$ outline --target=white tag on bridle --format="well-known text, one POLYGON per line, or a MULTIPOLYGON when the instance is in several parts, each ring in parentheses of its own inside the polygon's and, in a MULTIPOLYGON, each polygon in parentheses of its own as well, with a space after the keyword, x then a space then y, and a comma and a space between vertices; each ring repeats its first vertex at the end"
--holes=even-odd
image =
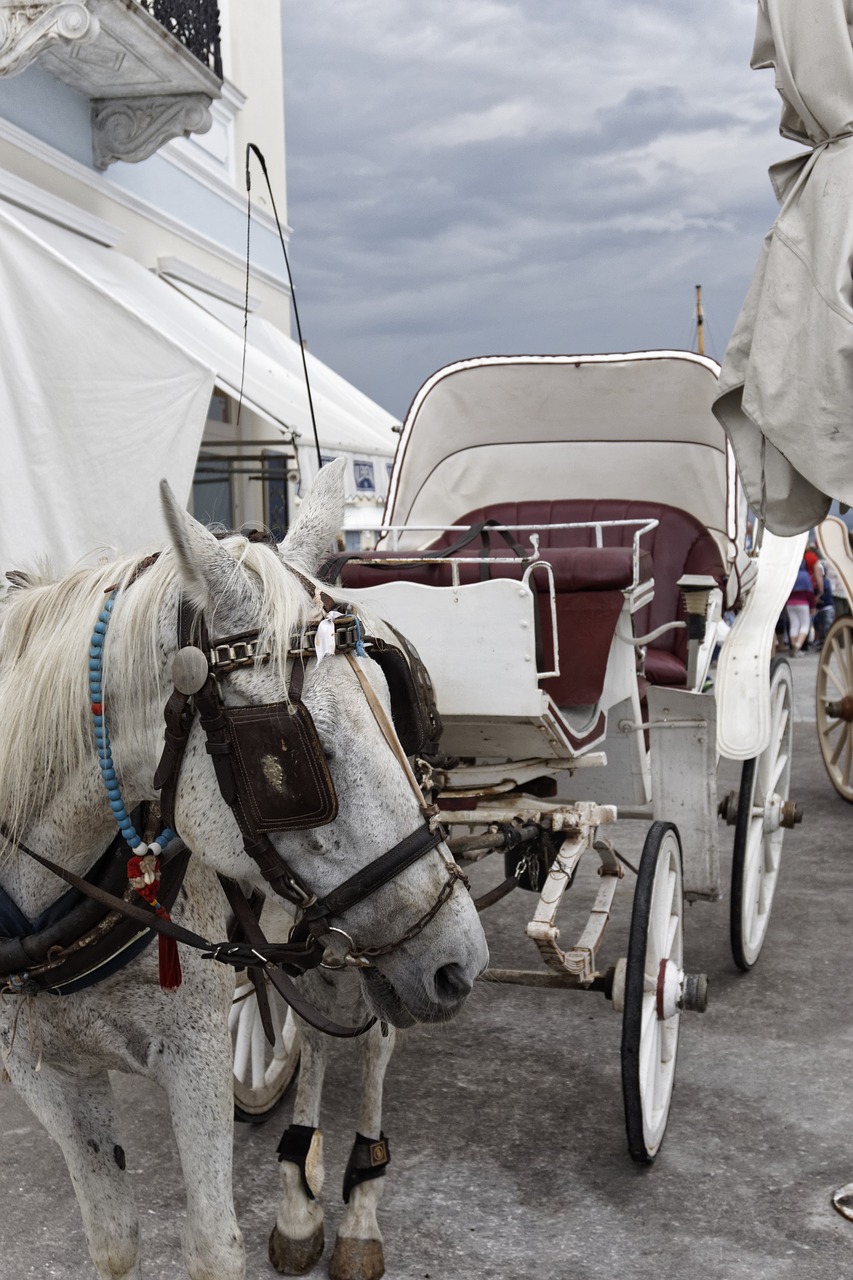
POLYGON ((336 642, 334 620, 345 615, 339 611, 330 611, 318 625, 315 636, 315 648, 318 664, 327 656, 333 655, 336 650, 336 642))

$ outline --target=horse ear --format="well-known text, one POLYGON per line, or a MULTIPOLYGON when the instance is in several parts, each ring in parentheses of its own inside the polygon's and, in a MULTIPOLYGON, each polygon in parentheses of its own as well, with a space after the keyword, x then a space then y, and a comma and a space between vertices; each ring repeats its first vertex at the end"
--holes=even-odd
POLYGON ((244 572, 219 540, 205 527, 192 517, 178 501, 165 478, 160 483, 161 503, 180 576, 189 595, 197 605, 211 614, 216 610, 230 611, 245 603, 251 588, 244 572))
POLYGON ((283 557, 310 574, 315 573, 323 557, 342 528, 344 519, 344 472, 347 459, 339 458, 321 468, 302 504, 298 514, 279 548, 283 557))

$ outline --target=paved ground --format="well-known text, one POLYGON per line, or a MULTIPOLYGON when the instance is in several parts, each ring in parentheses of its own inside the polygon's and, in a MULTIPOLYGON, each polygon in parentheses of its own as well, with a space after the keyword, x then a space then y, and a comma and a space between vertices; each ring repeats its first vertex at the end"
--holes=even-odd
MULTIPOLYGON (((687 967, 708 972, 712 985, 709 1012, 685 1019, 669 1135, 653 1168, 639 1169, 626 1157, 619 1077, 619 1020, 601 996, 479 987, 462 1019, 442 1031, 410 1033, 390 1069, 386 1128, 394 1144, 382 1215, 390 1280, 583 1280, 619 1276, 637 1280, 837 1280, 853 1274, 853 1229, 829 1207, 831 1189, 853 1177, 853 1107, 849 1099, 853 1021, 849 998, 853 868, 850 810, 831 789, 820 762, 813 721, 814 656, 797 660, 796 795, 806 806, 806 823, 786 838, 784 871, 765 952, 751 976, 740 975, 729 958, 727 905, 697 904, 687 914, 687 967)), ((56 1149, 8 1087, 0 1091, 0 1194, 3 1216, 0 1280, 46 1277, 76 1280, 92 1275, 69 1181, 56 1149)), ((116 1084, 126 1110, 128 1161, 146 1206, 145 1239, 150 1276, 178 1280, 182 1197, 177 1160, 156 1090, 122 1077, 116 1084)), ((236 1141, 237 1207, 248 1243, 250 1280, 273 1277, 264 1249, 276 1201, 275 1147, 288 1106, 277 1120, 260 1129, 239 1128, 236 1141)), ((348 1049, 338 1044, 328 1080, 327 1156, 330 1188, 337 1187, 351 1138, 354 1091, 348 1049)), ((531 963, 531 947, 522 934, 531 898, 518 893, 488 915, 494 964, 531 963)), ((611 958, 623 953, 630 896, 626 892, 606 944, 611 958)), ((340 1204, 327 1195, 330 1218, 336 1220, 340 1204)))

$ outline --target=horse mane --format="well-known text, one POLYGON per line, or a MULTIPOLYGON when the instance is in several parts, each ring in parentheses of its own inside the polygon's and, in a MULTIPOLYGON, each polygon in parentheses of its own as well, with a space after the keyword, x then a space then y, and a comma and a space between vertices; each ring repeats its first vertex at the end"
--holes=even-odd
MULTIPOLYGON (((151 697, 161 707, 171 691, 165 657, 173 638, 163 630, 164 607, 177 601, 178 569, 169 546, 137 576, 140 556, 121 556, 92 568, 78 569, 59 579, 22 575, 0 601, 0 821, 9 832, 20 836, 70 776, 82 768, 97 770, 93 726, 88 693, 89 644, 93 629, 111 587, 118 589, 103 655, 103 684, 106 715, 114 745, 120 733, 123 751, 151 741, 151 697)), ((289 572, 274 546, 232 534, 220 543, 233 558, 235 575, 243 570, 250 589, 247 597, 262 648, 271 655, 268 668, 283 679, 291 635, 307 623, 313 602, 294 573, 289 572)), ((217 636, 216 608, 205 615, 211 637, 217 636)), ((158 711, 154 733, 159 741, 163 723, 158 711)))

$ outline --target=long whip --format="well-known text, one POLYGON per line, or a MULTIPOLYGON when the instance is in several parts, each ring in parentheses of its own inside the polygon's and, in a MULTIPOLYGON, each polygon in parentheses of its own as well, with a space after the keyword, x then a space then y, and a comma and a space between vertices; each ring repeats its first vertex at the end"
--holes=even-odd
POLYGON ((247 202, 246 278, 244 305, 243 349, 238 417, 242 406, 247 346, 249 303, 249 282, 251 227, 251 153, 257 157, 267 186, 287 272, 302 361, 310 414, 317 454, 318 468, 322 469, 323 464, 306 356, 293 279, 284 237, 264 156, 256 144, 249 142, 246 147, 245 160, 245 175, 247 202))

